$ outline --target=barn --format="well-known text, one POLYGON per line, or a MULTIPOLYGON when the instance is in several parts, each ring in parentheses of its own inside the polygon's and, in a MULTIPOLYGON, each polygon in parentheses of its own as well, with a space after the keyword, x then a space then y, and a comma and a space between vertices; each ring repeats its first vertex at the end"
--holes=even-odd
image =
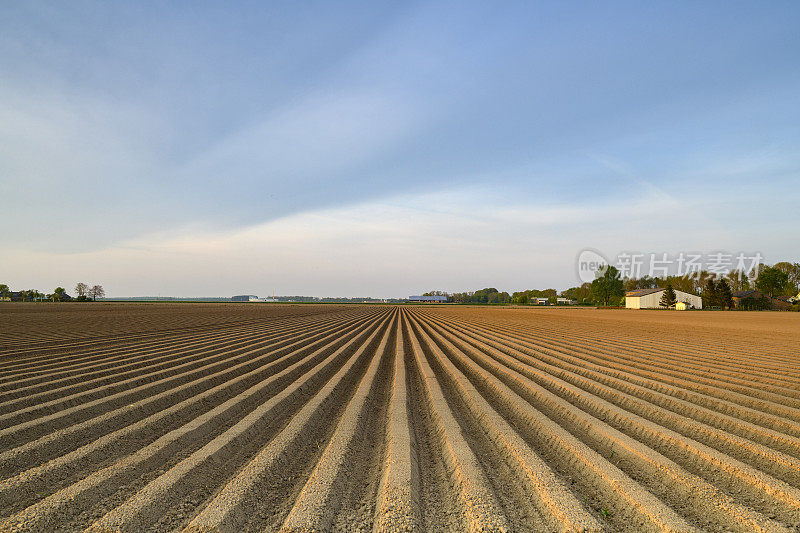
POLYGON ((447 303, 447 296, 418 296, 409 296, 409 302, 428 303, 447 303))
POLYGON ((787 310, 791 309, 792 305, 791 299, 780 297, 770 297, 757 290, 747 290, 743 291, 735 291, 732 296, 735 309, 752 310, 760 310, 764 309, 781 310, 787 310))
MULTIPOLYGON (((653 288, 651 289, 642 289, 626 292, 626 308, 634 309, 663 308, 660 303, 666 288, 653 288)), ((694 308, 698 309, 702 309, 702 297, 681 291, 675 289, 676 302, 685 302, 689 304, 694 308)))
POLYGON ((236 302, 251 302, 258 301, 258 296, 254 295, 238 295, 231 297, 231 301, 236 302))

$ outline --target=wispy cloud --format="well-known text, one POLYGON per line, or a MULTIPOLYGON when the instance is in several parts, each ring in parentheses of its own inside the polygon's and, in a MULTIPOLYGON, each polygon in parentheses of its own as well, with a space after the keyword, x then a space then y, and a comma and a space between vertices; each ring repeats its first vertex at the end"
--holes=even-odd
POLYGON ((696 224, 696 220, 683 214, 699 209, 723 209, 730 199, 722 197, 717 204, 685 195, 677 198, 683 208, 679 210, 661 209, 659 196, 644 194, 614 203, 535 206, 503 199, 477 187, 415 196, 407 195, 340 208, 305 212, 244 228, 223 231, 192 227, 146 235, 99 251, 76 254, 36 253, 18 249, 0 259, 0 270, 35 287, 56 276, 60 284, 85 279, 102 280, 111 295, 155 294, 190 295, 225 295, 244 292, 284 294, 402 296, 425 289, 466 290, 491 285, 510 290, 548 286, 564 288, 578 283, 573 260, 584 247, 598 248, 610 256, 624 250, 677 253, 681 251, 726 249, 763 251, 773 261, 786 258, 779 253, 785 239, 759 239, 755 230, 732 236, 696 224))

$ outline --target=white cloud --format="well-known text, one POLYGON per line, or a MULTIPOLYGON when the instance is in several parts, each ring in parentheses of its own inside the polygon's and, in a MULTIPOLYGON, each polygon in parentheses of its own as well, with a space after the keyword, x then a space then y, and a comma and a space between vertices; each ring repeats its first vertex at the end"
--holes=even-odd
POLYGON ((179 296, 228 295, 237 293, 286 294, 397 297, 435 288, 452 291, 492 286, 511 291, 535 287, 565 288, 578 283, 574 266, 575 257, 583 247, 594 247, 612 256, 622 249, 648 252, 725 249, 770 251, 770 241, 757 242, 746 232, 732 236, 713 228, 698 227, 690 212, 708 204, 681 197, 685 210, 661 209, 659 195, 622 199, 614 205, 570 205, 547 207, 523 204, 478 187, 423 195, 398 197, 346 207, 298 214, 242 229, 222 232, 196 227, 138 238, 101 251, 76 254, 35 253, 14 249, 0 259, 0 268, 13 286, 47 287, 84 280, 103 283, 109 295, 175 295, 179 296))

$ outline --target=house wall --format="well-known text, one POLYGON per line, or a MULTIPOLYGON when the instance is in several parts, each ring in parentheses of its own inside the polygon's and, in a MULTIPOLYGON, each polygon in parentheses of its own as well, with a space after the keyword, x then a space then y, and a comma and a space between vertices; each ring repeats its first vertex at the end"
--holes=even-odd
POLYGON ((702 309, 702 297, 676 290, 676 301, 683 302, 687 302, 691 304, 694 308, 698 309, 702 309))
POLYGON ((664 291, 649 294, 640 297, 640 308, 659 308, 661 299, 664 291))
POLYGON ((626 308, 633 309, 637 309, 641 308, 641 306, 640 297, 630 297, 626 296, 625 301, 626 299, 626 308))
MULTIPOLYGON (((664 308, 659 304, 663 296, 664 290, 642 296, 634 297, 626 297, 626 308, 638 309, 655 308, 664 308)), ((680 291, 675 290, 676 301, 681 302, 687 302, 697 309, 702 309, 702 301, 701 297, 680 291)))

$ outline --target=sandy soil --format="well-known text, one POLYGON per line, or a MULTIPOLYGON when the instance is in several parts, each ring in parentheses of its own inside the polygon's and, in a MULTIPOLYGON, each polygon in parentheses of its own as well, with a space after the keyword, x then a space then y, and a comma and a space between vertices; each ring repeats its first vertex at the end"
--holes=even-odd
POLYGON ((758 312, 738 313, 560 309, 229 304, 0 304, 0 531, 174 531, 666 531, 797 531, 800 527, 800 314, 758 312))

